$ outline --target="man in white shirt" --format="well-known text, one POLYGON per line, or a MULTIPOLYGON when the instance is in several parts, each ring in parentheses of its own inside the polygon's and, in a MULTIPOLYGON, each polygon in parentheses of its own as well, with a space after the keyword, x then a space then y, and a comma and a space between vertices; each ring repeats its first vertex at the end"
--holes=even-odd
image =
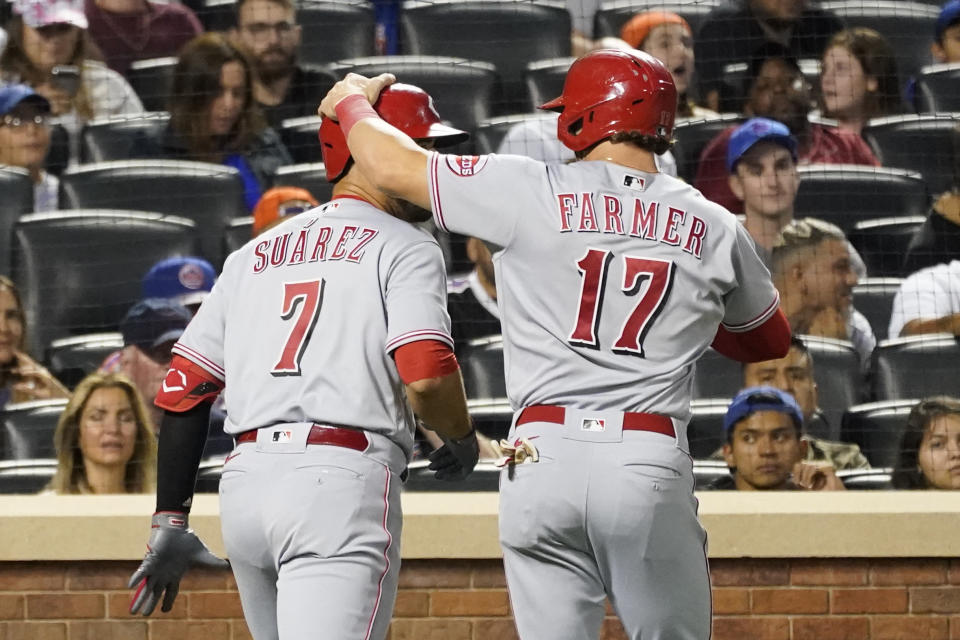
POLYGON ((947 264, 941 264, 923 269, 911 275, 903 281, 894 299, 889 329, 889 337, 937 333, 950 333, 960 336, 960 260, 954 260, 947 264))

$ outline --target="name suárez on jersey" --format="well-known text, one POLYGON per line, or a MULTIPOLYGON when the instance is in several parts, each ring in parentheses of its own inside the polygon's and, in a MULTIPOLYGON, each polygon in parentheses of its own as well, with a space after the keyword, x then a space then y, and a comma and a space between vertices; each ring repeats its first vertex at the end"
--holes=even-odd
POLYGON ((378 235, 378 230, 350 225, 345 225, 335 240, 335 230, 329 226, 316 226, 310 225, 297 231, 276 236, 270 240, 265 240, 257 244, 254 249, 256 260, 253 269, 254 274, 261 273, 269 267, 291 266, 311 262, 345 260, 349 262, 359 263, 364 255, 364 248, 378 235))
POLYGON ((673 246, 682 246, 683 250, 700 259, 708 226, 702 218, 672 206, 662 206, 656 201, 643 202, 639 197, 626 204, 615 196, 603 194, 598 197, 589 192, 557 194, 560 228, 560 232, 610 233, 620 235, 627 235, 673 246), (663 224, 657 224, 662 216, 663 224))

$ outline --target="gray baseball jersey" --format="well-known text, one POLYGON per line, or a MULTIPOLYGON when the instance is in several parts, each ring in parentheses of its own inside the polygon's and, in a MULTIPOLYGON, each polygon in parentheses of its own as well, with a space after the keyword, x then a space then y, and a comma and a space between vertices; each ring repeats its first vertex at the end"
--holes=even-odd
POLYGON ((441 249, 429 234, 355 199, 338 199, 266 232, 229 257, 219 280, 172 351, 199 364, 226 382, 226 433, 234 434, 266 425, 312 421, 361 427, 390 437, 407 453, 412 450, 414 419, 390 353, 402 344, 432 338, 452 345, 446 302, 446 278, 441 249))
POLYGON ((435 221, 443 229, 477 237, 505 248, 494 256, 505 353, 507 390, 514 409, 535 404, 578 404, 590 408, 656 412, 687 420, 694 363, 711 343, 721 322, 732 331, 745 331, 762 323, 777 310, 779 297, 749 235, 735 217, 681 181, 662 174, 647 174, 604 162, 582 162, 566 165, 548 165, 517 156, 448 156, 432 154, 429 168, 435 221))
POLYGON ((173 350, 226 382, 227 433, 237 434, 258 428, 255 441, 242 442, 226 460, 220 483, 221 519, 224 541, 237 582, 247 624, 255 640, 308 640, 318 636, 380 640, 386 636, 398 587, 401 514, 399 477, 410 457, 415 422, 391 353, 404 344, 429 338, 452 345, 446 308, 446 279, 441 249, 430 235, 357 199, 341 198, 290 220, 257 237, 227 259, 222 276, 173 350), (308 446, 308 435, 315 424, 361 429, 366 445, 308 446))
POLYGON ((505 444, 525 451, 528 464, 511 464, 500 478, 500 534, 511 601, 522 640, 596 640, 604 617, 604 598, 609 598, 631 639, 708 640, 712 623, 705 534, 697 519, 686 433, 694 363, 712 341, 721 322, 731 331, 748 331, 777 312, 779 298, 748 234, 733 215, 676 179, 599 161, 552 166, 517 156, 460 157, 431 154, 428 173, 434 217, 440 228, 481 238, 504 248, 494 256, 503 336, 507 391, 514 410, 539 404, 565 407, 559 418, 516 419, 505 444), (628 430, 625 412, 670 415, 675 437, 639 428, 654 418, 632 416, 628 430))

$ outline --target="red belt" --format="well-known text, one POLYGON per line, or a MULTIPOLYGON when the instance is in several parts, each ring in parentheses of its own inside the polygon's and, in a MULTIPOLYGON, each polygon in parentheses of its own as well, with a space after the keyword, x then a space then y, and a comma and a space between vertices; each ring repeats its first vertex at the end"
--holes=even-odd
MULTIPOLYGON (((366 450, 368 443, 367 437, 362 430, 349 428, 324 426, 313 424, 307 438, 307 444, 318 444, 339 446, 360 451, 366 450)), ((257 428, 239 434, 236 438, 237 444, 257 441, 257 428)))
MULTIPOLYGON (((627 412, 623 414, 623 422, 622 429, 626 431, 646 431, 658 433, 672 437, 676 437, 672 421, 668 416, 658 414, 627 412)), ((563 424, 565 420, 565 408, 560 406, 540 405, 533 405, 525 408, 521 411, 516 421, 517 426, 533 422, 543 422, 557 424, 563 424)))

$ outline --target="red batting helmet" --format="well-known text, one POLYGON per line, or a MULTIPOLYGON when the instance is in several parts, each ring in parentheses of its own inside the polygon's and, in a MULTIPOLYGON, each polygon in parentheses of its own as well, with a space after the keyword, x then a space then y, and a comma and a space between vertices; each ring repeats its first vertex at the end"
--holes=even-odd
MULTIPOLYGON (((453 145, 464 141, 469 137, 469 133, 443 125, 429 95, 417 86, 398 83, 388 86, 383 90, 374 106, 375 111, 387 122, 416 140, 433 140, 438 148, 453 145)), ((333 182, 339 179, 347 168, 350 158, 350 153, 340 125, 328 118, 323 118, 319 132, 322 151, 322 155, 328 181, 333 182)))
POLYGON ((671 139, 677 104, 676 88, 669 70, 657 59, 641 51, 630 50, 601 49, 585 55, 573 63, 566 76, 562 95, 539 108, 559 112, 558 139, 576 153, 619 132, 633 132, 671 139))

